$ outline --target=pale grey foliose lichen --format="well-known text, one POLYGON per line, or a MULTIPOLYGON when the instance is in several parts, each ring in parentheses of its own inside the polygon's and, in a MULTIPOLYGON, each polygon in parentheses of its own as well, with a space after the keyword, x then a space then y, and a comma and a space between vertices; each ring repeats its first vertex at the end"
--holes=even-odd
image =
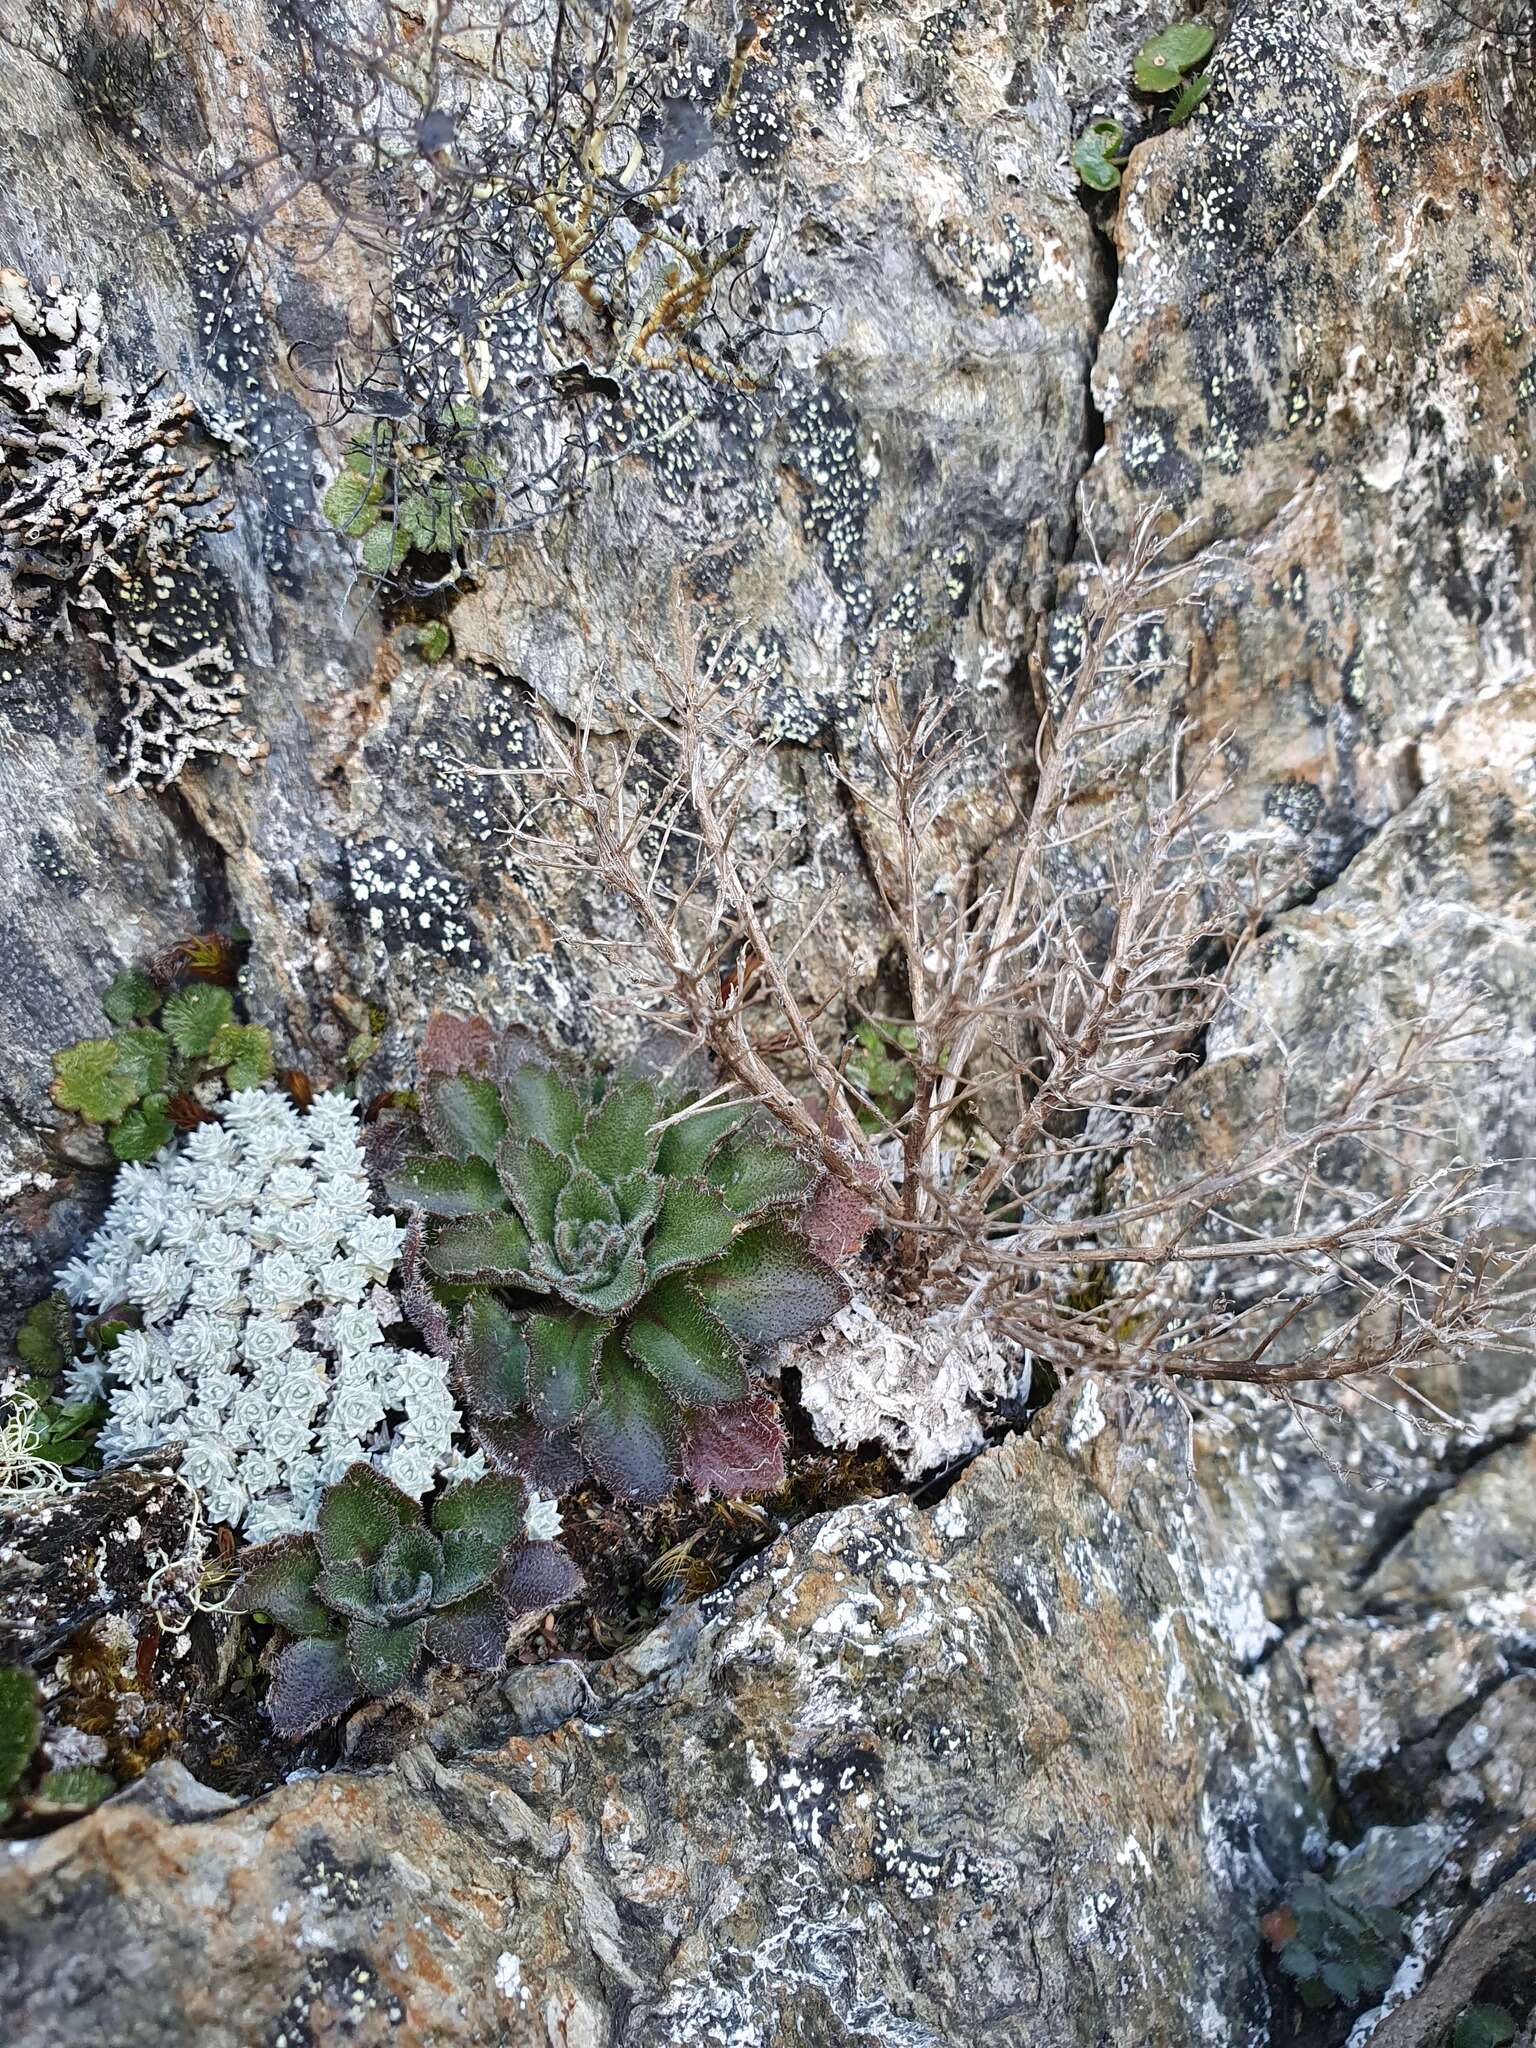
POLYGON ((196 1487, 210 1520, 230 1522, 251 1542, 312 1525, 322 1488, 363 1457, 417 1499, 441 1476, 475 1477, 479 1461, 454 1449, 460 1421, 442 1360, 390 1344, 383 1333, 400 1315, 388 1287, 405 1229, 373 1207, 353 1101, 328 1093, 302 1114, 281 1094, 250 1089, 230 1096, 221 1122, 201 1125, 156 1163, 122 1167, 109 1213, 85 1251, 59 1277, 64 1292, 82 1313, 136 1311, 142 1327, 125 1332, 104 1362, 74 1368, 69 1392, 105 1398, 109 1412, 98 1442, 109 1461, 180 1442, 182 1474, 196 1487))

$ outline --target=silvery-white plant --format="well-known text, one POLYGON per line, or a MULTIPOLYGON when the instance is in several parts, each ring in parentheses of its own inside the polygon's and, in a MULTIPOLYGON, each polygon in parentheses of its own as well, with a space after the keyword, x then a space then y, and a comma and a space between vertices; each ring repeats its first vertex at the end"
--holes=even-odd
POLYGON ((227 1521, 252 1542, 313 1526, 321 1491, 362 1457, 417 1500, 441 1477, 477 1477, 482 1461, 454 1450, 460 1420, 441 1359, 389 1345, 383 1332, 399 1315, 387 1286, 405 1233, 402 1225, 374 1211, 352 1101, 324 1094, 303 1114, 280 1094, 249 1089, 230 1096, 220 1123, 202 1124, 153 1164, 123 1166, 101 1230, 59 1277, 66 1296, 82 1312, 135 1309, 143 1327, 126 1331, 106 1359, 75 1366, 66 1386, 73 1398, 101 1397, 109 1406, 98 1444, 109 1462, 177 1441, 184 1445, 181 1473, 198 1491, 210 1521, 227 1521))

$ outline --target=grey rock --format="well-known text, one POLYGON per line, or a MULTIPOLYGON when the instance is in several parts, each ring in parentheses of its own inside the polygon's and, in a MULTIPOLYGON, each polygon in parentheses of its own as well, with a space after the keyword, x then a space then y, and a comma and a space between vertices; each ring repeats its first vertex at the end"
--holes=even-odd
POLYGON ((1258 2045, 1266 2029, 1254 1934, 1257 1907, 1295 1871, 1318 1793, 1293 1695, 1251 1685, 1188 1610, 1160 1550, 1055 1452, 1022 1440, 980 1459, 931 1513, 898 1499, 861 1504, 801 1526, 704 1602, 592 1676, 593 1698, 541 1735, 515 1707, 495 1744, 443 1757, 419 1747, 385 1770, 301 1779, 233 1812, 183 1823, 120 1801, 13 1855, 0 1878, 0 1991, 13 2043, 216 2048, 274 2036, 301 2014, 319 2038, 349 2015, 360 2039, 624 2043, 643 2048, 682 2043, 1069 2044, 1171 2039, 1258 2045))

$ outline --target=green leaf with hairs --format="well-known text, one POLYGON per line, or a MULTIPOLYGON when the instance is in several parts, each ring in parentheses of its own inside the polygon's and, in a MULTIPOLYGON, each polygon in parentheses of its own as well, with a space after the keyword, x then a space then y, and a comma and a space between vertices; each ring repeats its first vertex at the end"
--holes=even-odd
POLYGON ((760 1224, 741 1234, 722 1258, 688 1275, 705 1304, 733 1334, 745 1342, 763 1344, 787 1341, 820 1328, 847 1302, 847 1290, 835 1272, 812 1254, 802 1238, 777 1222, 760 1224))
POLYGON ((209 1057, 213 1065, 223 1070, 228 1087, 232 1090, 252 1088, 271 1077, 274 1069, 271 1033, 266 1026, 231 1023, 220 1028, 209 1049, 209 1057))
POLYGON ((739 1219, 716 1190, 689 1182, 672 1182, 667 1188, 646 1253, 646 1269, 653 1280, 674 1269, 697 1264, 715 1257, 729 1245, 739 1226, 739 1219))
POLYGON ((72 1312, 66 1296, 55 1294, 33 1304, 27 1311, 17 1332, 16 1349, 19 1356, 34 1372, 52 1375, 62 1369, 72 1352, 74 1332, 72 1312))
POLYGON ((346 1561, 374 1565, 401 1528, 419 1523, 422 1514, 417 1503, 370 1465, 359 1461, 348 1468, 343 1477, 324 1491, 319 1508, 314 1539, 320 1558, 327 1565, 346 1561))
POLYGON ((9 1794, 19 1781, 31 1760, 41 1734, 41 1719, 38 1687, 30 1672, 20 1667, 0 1668, 0 1793, 9 1794))
POLYGON ((426 1254, 426 1267, 437 1279, 456 1284, 518 1285, 528 1280, 530 1249, 528 1234, 514 1214, 506 1213, 470 1216, 447 1224, 433 1239, 426 1254))
POLYGON ((150 978, 137 968, 130 967, 119 971, 101 998, 103 1011, 114 1024, 126 1026, 153 1014, 162 1004, 162 991, 150 978))
POLYGON ((33 1811, 57 1813, 82 1813, 90 1810, 118 1789, 115 1779, 107 1773, 89 1766, 78 1765, 49 1771, 41 1780, 36 1793, 29 1804, 33 1811))
POLYGON ((178 992, 167 999, 162 1012, 162 1027, 183 1057, 198 1057, 208 1054, 220 1032, 233 1023, 233 1000, 229 990, 200 982, 178 992))
POLYGON ((425 1645, 426 1621, 417 1619, 403 1626, 383 1626, 355 1619, 348 1626, 346 1640, 346 1660, 363 1691, 375 1699, 389 1699, 405 1689, 421 1657, 425 1645))
POLYGON ((115 1156, 123 1162, 144 1162, 156 1156, 174 1135, 174 1129, 165 1112, 166 1096, 157 1094, 146 1098, 142 1104, 129 1109, 109 1131, 108 1142, 115 1156))
POLYGON ((503 1192, 494 1167, 477 1155, 463 1161, 439 1156, 425 1155, 408 1160, 384 1177, 388 1201, 399 1207, 421 1207, 427 1214, 442 1217, 463 1217, 500 1209, 503 1192))
POLYGON ((1210 72, 1203 72, 1184 81, 1166 117, 1171 128, 1184 125, 1209 92, 1212 80, 1210 72))
POLYGON ((432 1145, 461 1161, 475 1156, 494 1165, 498 1147, 507 1130, 507 1122, 494 1082, 470 1074, 436 1075, 427 1080, 421 1096, 422 1117, 432 1145))
POLYGON ((566 1315, 540 1313, 529 1316, 524 1327, 529 1352, 526 1379, 528 1404, 537 1421, 545 1428, 561 1430, 585 1411, 594 1396, 596 1361, 612 1325, 597 1317, 576 1312, 566 1315))
POLYGON ((721 1322, 705 1308, 684 1278, 674 1276, 651 1289, 638 1305, 624 1330, 624 1344, 631 1358, 658 1380, 679 1405, 686 1408, 714 1406, 744 1398, 749 1388, 738 1345, 721 1322))
POLYGON ((382 493, 378 467, 366 451, 354 451, 347 458, 348 466, 337 476, 324 495, 321 508, 324 516, 338 531, 350 537, 359 537, 369 532, 380 520, 379 501, 382 493))
POLYGON ((82 1041, 53 1054, 55 1076, 51 1090, 52 1098, 60 1108, 74 1111, 91 1123, 114 1124, 145 1092, 145 1061, 118 1041, 128 1033, 115 1038, 82 1041))

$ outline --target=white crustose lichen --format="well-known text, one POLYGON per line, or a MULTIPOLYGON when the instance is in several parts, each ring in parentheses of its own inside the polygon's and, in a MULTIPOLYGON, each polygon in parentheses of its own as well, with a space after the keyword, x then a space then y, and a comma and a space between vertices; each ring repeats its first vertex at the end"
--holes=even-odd
POLYGON ((143 1327, 127 1330, 104 1362, 75 1367, 67 1387, 73 1398, 102 1397, 110 1409, 98 1441, 109 1462, 179 1441, 182 1474, 199 1492, 209 1521, 227 1521, 252 1542, 312 1525, 320 1492, 361 1457, 418 1499, 443 1475, 475 1477, 482 1462, 453 1448, 460 1421, 442 1360, 389 1345, 383 1332, 399 1315, 387 1287, 404 1235, 403 1226, 373 1208, 353 1102, 325 1094, 303 1115, 280 1094, 249 1089, 230 1096, 221 1123, 204 1123, 157 1163, 122 1167, 103 1227, 59 1279, 71 1302, 84 1313, 135 1312, 143 1327))

